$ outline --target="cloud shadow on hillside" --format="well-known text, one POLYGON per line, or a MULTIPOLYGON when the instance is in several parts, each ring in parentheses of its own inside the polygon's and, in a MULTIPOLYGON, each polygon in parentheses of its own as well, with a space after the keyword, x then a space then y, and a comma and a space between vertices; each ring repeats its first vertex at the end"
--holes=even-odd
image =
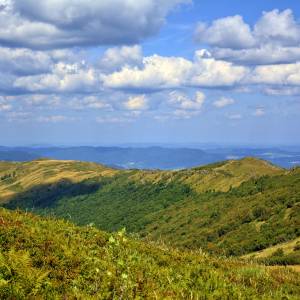
POLYGON ((92 180, 87 180, 79 183, 75 183, 67 179, 63 179, 55 183, 45 184, 35 186, 23 192, 18 193, 11 198, 8 203, 2 206, 11 209, 33 209, 46 208, 53 207, 59 200, 63 198, 74 197, 84 195, 91 194, 97 191, 100 187, 100 183, 92 180))

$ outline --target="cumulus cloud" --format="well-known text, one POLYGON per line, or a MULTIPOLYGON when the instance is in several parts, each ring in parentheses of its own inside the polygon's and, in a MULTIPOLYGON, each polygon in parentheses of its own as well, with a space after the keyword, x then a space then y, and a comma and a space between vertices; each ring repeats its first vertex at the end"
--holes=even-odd
POLYGON ((183 119, 187 120, 197 116, 201 113, 198 111, 194 111, 178 109, 179 110, 175 110, 171 115, 171 118, 176 119, 183 119))
POLYGON ((299 46, 300 36, 300 24, 295 21, 292 10, 288 9, 281 12, 277 9, 274 10, 269 12, 264 12, 262 17, 256 24, 254 28, 254 35, 262 42, 274 42, 285 45, 299 46))
POLYGON ((91 45, 111 45, 130 44, 137 43, 146 38, 158 32, 165 21, 165 17, 176 5, 189 2, 185 0, 142 0, 138 1, 126 0, 47 0, 40 1, 29 0, 0 0, 0 44, 5 46, 14 47, 22 47, 38 49, 62 48, 67 47, 91 45))
POLYGON ((12 106, 9 104, 4 103, 0 103, 0 112, 4 111, 8 111, 12 109, 12 106))
POLYGON ((125 65, 129 66, 142 64, 141 63, 143 58, 141 46, 137 45, 131 47, 129 46, 115 47, 107 49, 104 54, 101 58, 99 63, 99 67, 104 70, 110 72, 108 71, 113 71, 122 67, 125 65))
POLYGON ((292 64, 283 64, 273 65, 259 66, 255 68, 248 80, 251 83, 261 84, 276 85, 283 85, 281 86, 287 85, 296 86, 300 84, 300 62, 292 64))
POLYGON ((256 108, 253 114, 255 117, 261 117, 265 115, 265 111, 263 107, 260 107, 256 108))
POLYGON ((46 53, 38 51, 34 52, 30 50, 24 49, 11 49, 0 47, 0 69, 6 71, 4 72, 9 72, 19 76, 26 75, 32 75, 36 74, 45 73, 49 71, 52 64, 52 60, 50 56, 46 53))
POLYGON ((7 114, 6 117, 9 122, 25 122, 33 119, 32 116, 33 115, 29 112, 21 111, 12 111, 7 114))
POLYGON ((278 87, 268 87, 264 88, 263 92, 268 95, 275 96, 291 96, 300 95, 300 87, 291 87, 282 86, 278 87))
POLYGON ((196 92, 194 99, 193 99, 189 97, 185 94, 181 92, 175 91, 174 91, 169 94, 169 99, 168 103, 173 106, 182 111, 185 110, 189 111, 190 110, 200 110, 202 107, 205 101, 205 95, 201 92, 196 92))
POLYGON ((242 66, 231 64, 233 63, 229 62, 208 57, 209 58, 203 57, 203 51, 197 51, 195 55, 195 60, 194 62, 192 75, 190 79, 190 84, 195 86, 206 87, 229 87, 234 85, 238 85, 241 81, 249 72, 248 68, 242 66))
MULTIPOLYGON (((37 59, 34 61, 34 53, 30 50, 13 50, 10 58, 17 55, 18 59, 5 59, 6 64, 11 64, 0 76, 4 78, 0 82, 0 88, 9 90, 13 92, 39 94, 68 94, 77 93, 84 94, 91 93, 95 94, 101 92, 111 90, 118 90, 129 91, 141 94, 168 89, 175 89, 184 87, 211 88, 235 87, 239 85, 249 73, 249 68, 213 58, 206 49, 196 51, 193 61, 180 57, 171 57, 154 55, 143 58, 140 46, 126 47, 109 48, 103 55, 99 62, 85 61, 83 55, 72 55, 68 58, 68 51, 61 50, 48 52, 37 51, 37 59), (20 74, 12 71, 18 69, 20 74), (26 57, 30 57, 27 62, 26 57)), ((9 50, 4 52, 8 54, 9 50)))
POLYGON ((34 95, 29 95, 18 97, 16 98, 20 101, 21 100, 20 98, 26 102, 26 104, 33 106, 43 106, 43 107, 47 106, 54 107, 59 105, 61 100, 59 96, 55 95, 36 94, 32 94, 34 95))
POLYGON ((0 112, 4 112, 9 111, 12 109, 12 105, 6 100, 8 99, 4 97, 0 97, 0 112))
POLYGON ((101 98, 100 96, 96 95, 90 95, 92 96, 76 97, 71 100, 70 100, 68 104, 70 108, 78 110, 91 109, 104 110, 110 110, 112 109, 111 105, 101 98))
POLYGON ((251 64, 255 65, 260 64, 288 63, 298 61, 300 57, 300 23, 294 19, 293 12, 289 9, 282 11, 276 9, 268 12, 264 12, 262 16, 252 28, 243 20, 241 16, 233 16, 215 20, 211 25, 202 23, 199 24, 195 32, 196 40, 202 43, 207 44, 212 47, 213 56, 218 59, 222 59, 238 63, 251 64))
POLYGON ((238 113, 233 113, 235 114, 230 114, 226 116, 231 120, 238 120, 242 119, 243 116, 242 115, 238 113))
POLYGON ((96 118, 96 122, 101 124, 104 123, 110 123, 114 124, 123 123, 129 123, 133 122, 133 119, 131 118, 126 117, 122 116, 101 116, 96 118))
POLYGON ((145 95, 140 95, 136 96, 133 96, 128 99, 124 104, 124 107, 129 110, 136 111, 146 110, 149 108, 148 101, 148 100, 145 95))
MULTIPOLYGON (((38 121, 52 123, 61 122, 64 109, 105 111, 122 115, 111 117, 99 117, 98 122, 118 123, 127 121, 158 107, 162 109, 163 115, 156 114, 156 119, 188 119, 200 115, 205 101, 205 95, 196 89, 220 89, 224 92, 229 89, 242 92, 258 89, 265 94, 291 96, 300 94, 300 27, 291 10, 265 12, 252 28, 240 15, 216 20, 210 24, 199 23, 196 32, 197 41, 207 45, 206 49, 199 49, 191 59, 178 56, 163 56, 155 54, 144 57, 141 46, 136 43, 157 31, 164 22, 166 14, 177 4, 188 1, 152 0, 134 1, 48 0, 38 2, 31 0, 0 0, 0 90, 2 95, 10 95, 15 98, 14 102, 0 101, 0 111, 12 120, 17 119, 22 120, 33 118, 27 114, 21 115, 20 109, 38 111, 60 105, 61 112, 51 117, 44 117, 38 121), (114 46, 105 50, 101 57, 97 57, 94 52, 84 51, 80 48, 68 49, 59 49, 65 47, 114 44, 114 46), (120 12, 117 20, 112 14, 118 3, 120 12), (19 110, 13 111, 18 102, 19 110)), ((220 108, 234 104, 234 99, 223 97, 212 103, 215 107, 220 108)), ((264 109, 259 107, 251 114, 258 116, 264 114, 264 109)), ((238 113, 226 116, 231 119, 238 119, 243 117, 238 113)))
POLYGON ((217 100, 212 104, 217 108, 221 108, 231 105, 235 103, 234 99, 225 97, 221 97, 221 98, 217 100))
POLYGON ((74 121, 74 118, 72 118, 62 115, 53 115, 51 116, 41 116, 37 118, 37 121, 43 123, 59 123, 69 121, 74 121))
POLYGON ((276 63, 278 64, 295 62, 300 60, 300 47, 280 47, 276 45, 268 43, 266 44, 262 44, 255 48, 245 49, 238 49, 240 50, 232 49, 228 49, 218 48, 213 50, 214 57, 218 59, 223 59, 234 62, 234 63, 252 65, 257 65, 272 64, 276 63))
POLYGON ((205 52, 200 50, 196 52, 194 61, 190 61, 181 57, 164 57, 156 55, 144 58, 142 67, 136 67, 125 66, 119 71, 103 76, 104 87, 121 89, 150 90, 155 90, 175 88, 184 86, 207 87, 216 87, 231 86, 240 82, 248 72, 247 67, 233 65, 232 63, 215 59, 211 57, 205 52))
POLYGON ((241 49, 251 47, 254 45, 255 41, 253 36, 249 25, 245 23, 242 17, 238 15, 234 16, 228 17, 216 20, 209 26, 204 23, 199 23, 196 29, 195 35, 196 41, 206 43, 210 45, 224 48, 228 48, 241 49))
POLYGON ((77 63, 71 64, 60 62, 54 65, 51 73, 39 75, 19 77, 15 80, 14 87, 17 88, 21 88, 31 92, 51 92, 77 92, 82 93, 96 90, 100 90, 100 82, 99 75, 96 70, 92 67, 87 66, 83 63, 77 63))
POLYGON ((164 57, 156 55, 143 58, 143 64, 141 68, 136 66, 132 67, 128 66, 123 67, 121 71, 110 74, 103 77, 104 86, 109 88, 132 89, 142 89, 155 90, 176 87, 183 84, 192 67, 192 62, 180 57, 164 57))

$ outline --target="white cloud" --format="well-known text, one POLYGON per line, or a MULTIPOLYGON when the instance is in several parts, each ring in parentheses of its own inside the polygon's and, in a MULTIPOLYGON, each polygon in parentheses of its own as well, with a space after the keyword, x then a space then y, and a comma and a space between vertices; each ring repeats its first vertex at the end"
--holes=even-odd
POLYGON ((124 104, 124 107, 129 110, 135 111, 146 110, 149 108, 148 104, 148 100, 145 95, 139 95, 137 96, 133 96, 128 99, 124 104))
POLYGON ((254 65, 258 65, 280 63, 288 63, 298 61, 300 60, 300 47, 283 47, 273 44, 268 43, 257 46, 259 47, 248 49, 238 49, 240 50, 232 49, 228 49, 218 48, 213 50, 213 54, 215 58, 228 60, 236 63, 254 65))
MULTIPOLYGON (((50 107, 58 106, 60 103, 60 97, 59 97, 55 95, 34 94, 33 95, 23 96, 22 97, 25 102, 30 105, 35 106, 52 106, 50 107)), ((20 98, 19 96, 18 98, 20 98)))
POLYGON ((237 15, 215 20, 210 26, 204 23, 198 24, 195 34, 198 41, 220 48, 239 49, 245 49, 260 46, 266 43, 274 43, 278 45, 293 46, 299 46, 300 36, 300 24, 295 19, 291 10, 287 9, 281 12, 276 9, 271 11, 263 13, 262 17, 258 20, 253 29, 243 20, 242 16, 237 15))
POLYGON ((43 123, 59 123, 68 121, 72 121, 75 119, 62 115, 54 115, 50 116, 41 116, 37 118, 37 121, 43 123))
POLYGON ((0 47, 0 69, 8 73, 9 72, 20 76, 23 75, 27 75, 45 73, 49 71, 51 67, 52 63, 51 57, 48 53, 37 51, 33 51, 26 49, 11 49, 0 47))
POLYGON ((192 67, 192 63, 184 58, 178 57, 164 57, 156 55, 151 56, 143 59, 143 66, 142 68, 126 66, 121 69, 123 70, 107 75, 103 76, 104 86, 109 88, 132 89, 146 89, 153 90, 176 87, 182 85, 186 78, 192 67))
POLYGON ((73 99, 70 101, 69 102, 69 106, 74 109, 78 110, 91 109, 104 110, 102 109, 110 110, 112 109, 111 105, 104 100, 99 97, 100 96, 90 95, 92 96, 87 96, 73 99))
POLYGON ((261 117, 265 115, 265 111, 264 108, 260 107, 256 108, 256 109, 253 114, 253 115, 257 117, 261 117))
POLYGON ((294 45, 299 46, 300 38, 300 26, 294 18, 292 10, 288 9, 281 12, 277 9, 269 12, 264 12, 262 17, 256 24, 254 30, 254 35, 262 42, 275 42, 279 44, 288 45, 294 45))
POLYGON ((236 85, 238 85, 242 80, 249 72, 248 68, 232 64, 232 63, 221 60, 217 60, 213 58, 209 58, 203 57, 203 51, 197 51, 195 55, 195 62, 194 62, 192 75, 189 82, 191 85, 203 87, 226 87, 236 85))
POLYGON ((296 86, 300 84, 300 62, 292 64, 284 64, 274 65, 260 66, 256 67, 250 76, 247 82, 259 84, 276 85, 294 85, 296 86))
POLYGON ((251 29, 249 25, 245 23, 242 17, 238 15, 215 20, 210 26, 204 23, 199 23, 195 33, 195 37, 197 41, 206 43, 210 45, 225 48, 229 48, 238 49, 251 47, 254 45, 255 41, 251 32, 251 29))
POLYGON ((104 70, 111 71, 118 69, 124 66, 125 65, 138 65, 142 63, 143 56, 141 46, 137 45, 131 47, 130 46, 116 47, 107 49, 102 57, 99 63, 100 68, 103 68, 104 70))
POLYGON ((201 113, 198 111, 194 111, 178 109, 179 110, 175 110, 172 114, 172 118, 175 119, 183 119, 187 120, 192 118, 193 117, 197 116, 201 113))
POLYGON ((293 87, 280 86, 276 87, 268 87, 264 88, 263 92, 268 95, 275 96, 291 96, 300 95, 300 87, 293 87))
POLYGON ((192 99, 185 94, 180 92, 174 91, 169 94, 169 104, 170 104, 178 109, 183 110, 188 110, 186 111, 193 110, 200 110, 202 107, 205 101, 205 95, 201 92, 198 91, 195 95, 195 99, 192 99))
POLYGON ((238 120, 242 119, 242 115, 238 113, 234 114, 231 114, 227 116, 229 119, 234 120, 238 120))
POLYGON ((177 109, 176 110, 171 112, 159 114, 154 116, 153 118, 158 121, 161 122, 165 122, 171 120, 188 120, 195 117, 199 116, 201 112, 199 110, 193 111, 189 110, 177 109))
POLYGON ((62 62, 58 62, 60 63, 55 64, 52 70, 52 73, 45 74, 32 76, 26 76, 17 78, 14 84, 14 88, 22 88, 28 91, 33 92, 82 92, 86 92, 96 90, 100 90, 100 80, 99 75, 93 67, 89 67, 79 63, 70 64, 62 62))
POLYGON ((0 95, 0 112, 6 112, 12 110, 13 107, 10 102, 10 98, 8 97, 1 97, 0 95))
POLYGON ((161 26, 164 24, 166 15, 178 4, 190 2, 186 0, 140 0, 138 1, 126 0, 45 0, 41 1, 31 0, 0 0, 1 9, 0 12, 0 45, 12 47, 25 47, 39 49, 60 48, 78 46, 113 45, 137 43, 145 38, 157 33, 161 26))
POLYGON ((244 22, 241 16, 234 16, 215 20, 210 27, 206 24, 200 23, 196 30, 196 39, 200 42, 210 45, 213 56, 218 59, 230 61, 238 63, 251 64, 255 65, 260 64, 289 63, 299 61, 300 57, 300 23, 296 21, 291 10, 289 9, 283 11, 275 10, 264 12, 262 16, 257 22, 252 29, 249 25, 244 22))
POLYGON ((6 117, 9 122, 24 122, 28 121, 32 119, 32 116, 30 112, 20 111, 12 111, 7 114, 6 117))
POLYGON ((98 117, 96 118, 96 122, 101 124, 102 123, 117 123, 115 124, 122 123, 130 123, 134 121, 132 118, 125 117, 121 116, 107 116, 103 117, 98 117))
POLYGON ((11 110, 12 109, 12 105, 5 103, 1 103, 0 101, 0 112, 7 111, 11 110))
POLYGON ((231 105, 235 103, 234 99, 225 97, 221 97, 220 99, 215 101, 213 104, 215 107, 220 108, 227 107, 225 106, 231 105))
POLYGON ((216 60, 210 57, 204 52, 200 50, 196 52, 194 61, 190 61, 181 57, 165 57, 154 55, 143 59, 143 66, 140 68, 127 66, 123 67, 121 71, 107 75, 103 75, 104 86, 110 88, 144 90, 155 90, 175 88, 185 86, 208 87, 216 87, 231 86, 237 84, 247 75, 248 71, 247 67, 233 65, 229 62, 216 60))

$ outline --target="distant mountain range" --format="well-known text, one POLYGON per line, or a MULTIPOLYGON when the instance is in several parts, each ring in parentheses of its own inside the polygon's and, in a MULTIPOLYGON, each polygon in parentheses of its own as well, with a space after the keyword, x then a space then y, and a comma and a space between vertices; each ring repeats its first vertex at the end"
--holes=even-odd
POLYGON ((0 147, 0 160, 5 161, 29 161, 41 158, 50 158, 60 160, 76 160, 100 163, 109 166, 122 169, 158 169, 167 170, 188 168, 207 164, 229 159, 239 159, 250 156, 260 158, 282 167, 291 168, 300 164, 300 148, 295 147, 290 149, 274 148, 258 148, 218 147, 204 150, 200 149, 184 148, 144 147, 101 147, 82 146, 78 147, 0 147))

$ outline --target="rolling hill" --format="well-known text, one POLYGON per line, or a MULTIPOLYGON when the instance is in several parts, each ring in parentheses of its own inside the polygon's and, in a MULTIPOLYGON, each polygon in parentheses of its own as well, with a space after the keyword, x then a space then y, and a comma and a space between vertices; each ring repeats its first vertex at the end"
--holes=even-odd
POLYGON ((43 215, 53 215, 67 219, 79 225, 95 224, 100 229, 112 232, 124 227, 130 232, 137 233, 142 237, 163 241, 177 247, 195 249, 201 248, 213 253, 229 255, 242 255, 294 239, 300 236, 300 169, 287 170, 281 169, 264 161, 253 158, 246 158, 238 161, 232 160, 196 168, 177 171, 116 170, 95 164, 71 161, 38 160, 25 163, 1 163, 0 168, 0 200, 6 208, 28 210, 43 215))
POLYGON ((15 195, 34 189, 42 185, 55 187, 54 186, 59 183, 63 186, 66 185, 75 185, 84 182, 85 180, 97 177, 97 179, 102 176, 109 177, 118 173, 118 170, 110 169, 98 164, 73 161, 60 161, 44 159, 21 163, 19 162, 0 162, 0 204, 10 199, 15 195))
POLYGON ((12 212, 0 208, 0 299, 7 299, 234 299, 299 299, 300 289, 300 274, 289 269, 275 268, 270 268, 250 262, 245 262, 232 258, 219 258, 208 255, 200 251, 194 252, 174 249, 161 244, 142 242, 126 236, 123 231, 113 234, 104 233, 91 226, 77 227, 69 222, 56 220, 51 218, 41 218, 28 213, 12 212))

